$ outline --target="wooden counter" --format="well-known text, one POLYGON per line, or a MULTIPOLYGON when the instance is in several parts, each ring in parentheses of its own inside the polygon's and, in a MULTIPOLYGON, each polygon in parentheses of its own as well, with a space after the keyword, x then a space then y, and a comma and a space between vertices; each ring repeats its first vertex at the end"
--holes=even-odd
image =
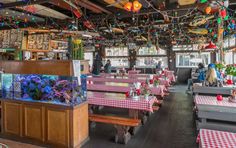
MULTIPOLYGON (((69 76, 73 76, 73 65, 72 60, 53 60, 51 61, 0 61, 0 71, 2 67, 3 68, 5 73, 20 74, 43 74, 54 75, 69 76)), ((84 60, 81 60, 81 74, 88 74, 89 72, 89 66, 88 61, 84 60)))
POLYGON ((79 105, 73 107, 56 104, 43 103, 39 102, 30 102, 26 101, 5 99, 1 99, 1 104, 2 112, 1 110, 2 122, 1 120, 2 128, 1 132, 3 135, 19 137, 26 139, 33 139, 41 142, 47 144, 51 144, 56 147, 80 147, 88 138, 89 133, 88 130, 88 104, 89 103, 85 102, 79 105))

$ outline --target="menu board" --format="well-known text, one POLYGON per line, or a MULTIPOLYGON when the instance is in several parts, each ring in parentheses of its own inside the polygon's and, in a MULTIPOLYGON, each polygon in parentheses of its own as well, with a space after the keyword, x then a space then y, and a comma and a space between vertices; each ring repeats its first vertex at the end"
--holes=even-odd
POLYGON ((46 34, 32 34, 28 36, 28 49, 31 50, 49 50, 50 35, 45 33, 46 34))
POLYGON ((16 29, 13 29, 9 30, 1 30, 0 33, 0 48, 15 48, 20 49, 21 47, 23 36, 23 31, 16 29))

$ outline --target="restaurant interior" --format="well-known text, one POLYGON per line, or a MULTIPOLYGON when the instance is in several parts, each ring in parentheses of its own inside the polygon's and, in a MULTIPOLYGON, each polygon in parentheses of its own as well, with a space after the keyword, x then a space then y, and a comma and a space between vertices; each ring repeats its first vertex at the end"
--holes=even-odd
POLYGON ((159 148, 236 148, 236 0, 0 0, 0 148, 7 148, 159 148))

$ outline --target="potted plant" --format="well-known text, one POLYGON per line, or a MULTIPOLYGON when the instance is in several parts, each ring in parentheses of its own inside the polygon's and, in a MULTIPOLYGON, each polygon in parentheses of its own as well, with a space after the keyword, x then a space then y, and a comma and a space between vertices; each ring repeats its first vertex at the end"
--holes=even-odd
POLYGON ((142 85, 141 90, 141 94, 144 95, 145 100, 148 100, 149 95, 151 94, 151 90, 150 90, 148 85, 147 84, 143 84, 145 85, 142 85))

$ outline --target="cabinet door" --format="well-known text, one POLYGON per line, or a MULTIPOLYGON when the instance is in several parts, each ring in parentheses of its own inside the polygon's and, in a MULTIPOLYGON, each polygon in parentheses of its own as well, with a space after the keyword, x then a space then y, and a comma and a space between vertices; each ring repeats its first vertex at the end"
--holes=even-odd
POLYGON ((23 120, 24 120, 23 124, 24 136, 42 141, 44 141, 45 138, 44 133, 45 128, 44 127, 44 107, 43 107, 40 105, 28 105, 28 104, 23 106, 23 112, 24 116, 23 120))
POLYGON ((22 105, 20 103, 8 102, 3 101, 2 104, 3 102, 3 133, 9 134, 13 134, 18 136, 22 136, 22 105))
POLYGON ((65 110, 57 108, 49 107, 45 110, 46 112, 46 140, 49 144, 50 143, 61 145, 68 147, 69 147, 69 110, 65 110))

